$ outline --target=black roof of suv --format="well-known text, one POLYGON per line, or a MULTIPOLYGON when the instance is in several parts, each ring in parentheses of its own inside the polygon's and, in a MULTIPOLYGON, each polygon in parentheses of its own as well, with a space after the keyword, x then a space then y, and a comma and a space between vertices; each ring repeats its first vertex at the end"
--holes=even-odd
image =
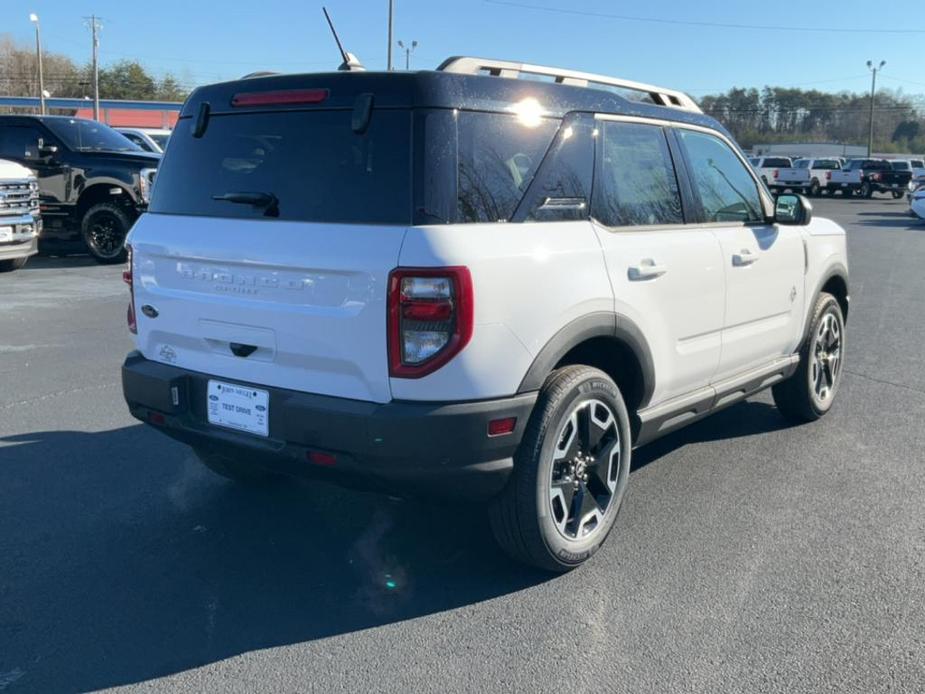
MULTIPOLYGON (((339 72, 278 75, 244 79, 201 87, 195 90, 184 104, 181 117, 195 117, 203 103, 208 103, 212 114, 263 109, 263 105, 232 105, 236 95, 275 91, 302 90, 326 90, 322 108, 331 109, 353 109, 361 96, 370 95, 376 108, 439 108, 505 112, 510 112, 511 106, 527 98, 537 99, 546 116, 558 117, 577 111, 655 118, 704 126, 727 133, 717 120, 703 114, 683 109, 630 100, 618 93, 593 86, 583 87, 560 83, 435 71, 412 72, 339 72)), ((294 109, 305 109, 303 103, 290 105, 294 109)), ((274 111, 287 106, 274 104, 274 111)))

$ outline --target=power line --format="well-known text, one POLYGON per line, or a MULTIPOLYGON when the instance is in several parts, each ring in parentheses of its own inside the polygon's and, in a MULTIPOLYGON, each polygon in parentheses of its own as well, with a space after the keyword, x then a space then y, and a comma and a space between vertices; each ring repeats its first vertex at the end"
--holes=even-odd
POLYGON ((759 25, 659 18, 625 15, 595 11, 538 5, 510 0, 482 0, 488 4, 587 17, 614 19, 625 21, 675 25, 749 30, 812 33, 873 34, 903 34, 912 35, 925 34, 925 29, 883 29, 816 27, 769 25, 759 25))

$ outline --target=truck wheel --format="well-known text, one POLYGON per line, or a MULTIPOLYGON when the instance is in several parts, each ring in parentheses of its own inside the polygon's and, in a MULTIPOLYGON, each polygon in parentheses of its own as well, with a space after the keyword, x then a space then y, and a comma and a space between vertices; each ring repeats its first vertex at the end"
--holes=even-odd
POLYGON ((132 225, 132 221, 124 210, 117 205, 110 203, 99 203, 89 208, 82 219, 82 233, 83 239, 91 255, 101 264, 110 264, 124 262, 126 257, 126 252, 124 247, 125 239, 132 225))
POLYGON ((845 325, 841 308, 835 297, 827 293, 821 293, 816 303, 808 334, 800 351, 800 364, 791 378, 774 386, 772 392, 776 406, 787 419, 797 422, 807 422, 816 420, 825 415, 832 406, 841 380, 845 353, 845 325))
POLYGON ((221 476, 239 483, 251 486, 263 486, 279 478, 259 466, 244 459, 224 453, 206 446, 194 446, 193 451, 196 456, 204 465, 217 474, 221 476))
POLYGON ((563 572, 576 568, 589 558, 602 546, 617 517, 627 485, 631 459, 631 436, 627 410, 618 387, 605 373, 592 367, 578 365, 564 367, 551 373, 541 390, 515 458, 514 471, 505 489, 490 505, 490 518, 494 535, 503 549, 517 560, 548 571, 563 572))
POLYGON ((812 181, 808 191, 809 197, 820 197, 822 192, 820 184, 818 180, 814 178, 812 181))
POLYGON ((870 183, 865 181, 862 184, 859 191, 859 195, 864 198, 868 199, 872 198, 873 192, 872 187, 870 183))
POLYGON ((28 258, 14 258, 16 259, 11 259, 0 261, 0 273, 14 271, 20 269, 25 266, 28 258))

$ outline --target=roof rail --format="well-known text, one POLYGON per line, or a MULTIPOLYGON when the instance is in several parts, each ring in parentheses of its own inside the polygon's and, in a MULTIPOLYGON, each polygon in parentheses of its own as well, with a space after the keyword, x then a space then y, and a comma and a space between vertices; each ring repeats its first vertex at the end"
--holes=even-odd
POLYGON ((523 76, 534 75, 553 78, 556 83, 584 87, 612 87, 641 93, 650 97, 655 104, 698 113, 703 113, 692 98, 680 91, 602 75, 515 62, 469 57, 451 57, 442 63, 436 70, 453 73, 475 75, 483 74, 517 79, 523 76))

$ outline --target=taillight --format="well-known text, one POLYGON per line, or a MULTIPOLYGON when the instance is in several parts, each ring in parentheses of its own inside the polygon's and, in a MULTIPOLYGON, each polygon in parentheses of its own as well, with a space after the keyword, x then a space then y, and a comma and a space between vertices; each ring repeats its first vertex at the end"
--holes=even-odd
POLYGON ((419 378, 432 373, 444 365, 462 350, 471 339, 473 328, 473 291, 470 271, 464 267, 441 268, 400 268, 392 271, 389 278, 388 317, 388 343, 390 376, 402 378, 419 378))
POLYGON ((878 173, 874 173, 876 174, 872 174, 871 179, 875 181, 880 181, 882 177, 882 175, 878 173))
POLYGON ((774 179, 778 179, 779 177, 779 170, 775 169, 773 172, 773 177, 774 179))
POLYGON ((826 172, 826 179, 827 181, 831 181, 832 177, 832 175, 831 171, 827 171, 829 172, 826 172))
POLYGON ((133 334, 137 334, 137 323, 134 304, 133 265, 133 250, 131 246, 126 244, 127 257, 126 262, 126 266, 122 274, 123 281, 128 285, 130 294, 130 299, 127 311, 127 322, 129 331, 133 334))

